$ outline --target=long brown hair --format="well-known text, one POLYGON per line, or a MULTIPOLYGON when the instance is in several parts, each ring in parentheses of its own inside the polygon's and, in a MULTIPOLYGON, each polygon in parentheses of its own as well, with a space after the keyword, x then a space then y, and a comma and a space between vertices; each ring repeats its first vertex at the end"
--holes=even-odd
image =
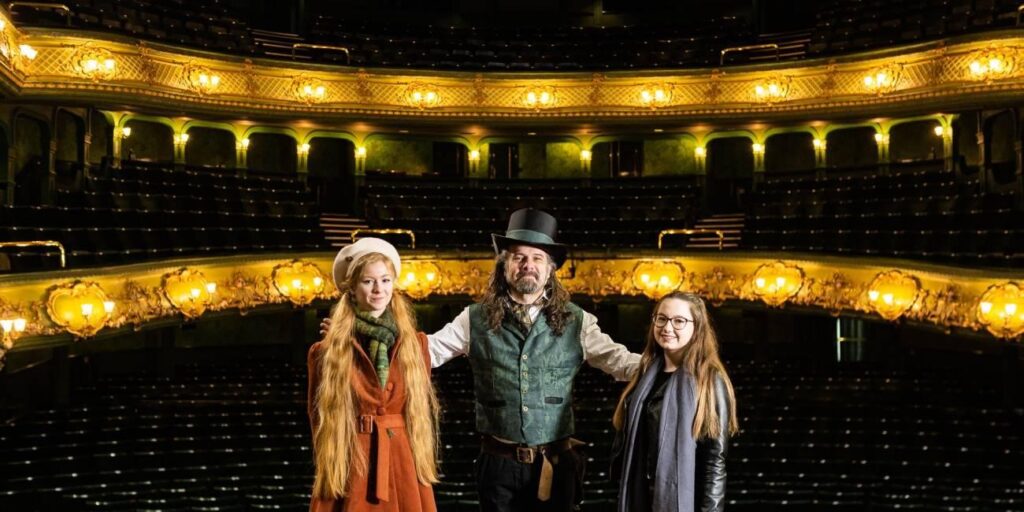
MULTIPOLYGON (((327 499, 345 496, 349 490, 347 486, 353 474, 367 474, 367 460, 358 443, 358 402, 352 382, 355 366, 353 361, 356 351, 354 341, 355 309, 352 292, 366 265, 383 261, 396 281, 395 270, 390 260, 381 253, 371 253, 356 261, 346 287, 332 314, 330 327, 322 343, 323 349, 319 364, 321 378, 316 394, 316 409, 319 422, 314 434, 315 477, 313 495, 327 499)), ((399 330, 395 358, 397 369, 403 372, 407 393, 404 414, 418 480, 425 485, 438 482, 437 462, 439 405, 427 368, 417 334, 416 322, 411 302, 395 287, 389 306, 399 330)))
MULTIPOLYGON (((703 300, 698 295, 682 292, 673 292, 659 299, 653 311, 657 312, 663 302, 670 300, 681 300, 688 304, 694 320, 694 329, 692 337, 683 350, 680 368, 692 374, 696 381, 697 406, 692 431, 694 439, 719 437, 723 426, 716 406, 715 391, 715 378, 720 377, 724 382, 728 393, 729 415, 726 428, 731 436, 739 430, 736 412, 734 390, 719 356, 717 339, 703 300)), ((658 357, 664 357, 664 351, 655 340, 655 328, 653 322, 648 330, 639 370, 630 381, 621 395, 613 417, 613 423, 616 429, 620 430, 625 426, 626 399, 635 388, 640 379, 658 357)))

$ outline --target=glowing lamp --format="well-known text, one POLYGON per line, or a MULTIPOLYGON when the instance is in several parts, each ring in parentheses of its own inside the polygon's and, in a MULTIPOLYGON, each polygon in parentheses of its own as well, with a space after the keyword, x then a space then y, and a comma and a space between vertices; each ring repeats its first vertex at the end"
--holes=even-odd
POLYGON ((899 318, 909 310, 917 300, 920 290, 920 284, 917 278, 897 270, 878 273, 868 286, 868 307, 887 320, 895 320, 899 318))

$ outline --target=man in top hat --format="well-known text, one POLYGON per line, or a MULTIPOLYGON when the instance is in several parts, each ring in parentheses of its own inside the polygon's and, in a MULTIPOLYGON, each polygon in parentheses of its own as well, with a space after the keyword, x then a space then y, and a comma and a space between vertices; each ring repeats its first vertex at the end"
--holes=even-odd
POLYGON ((574 439, 573 388, 574 377, 584 361, 624 381, 636 372, 641 358, 600 331, 595 317, 570 302, 570 295, 554 274, 567 258, 567 247, 556 242, 557 222, 550 214, 532 208, 513 212, 505 235, 492 234, 496 260, 488 289, 482 301, 468 307, 437 333, 428 336, 432 364, 435 368, 457 356, 468 355, 474 379, 476 427, 482 438, 482 449, 475 468, 481 511, 572 511, 580 501, 584 459, 574 447, 581 442, 574 439))

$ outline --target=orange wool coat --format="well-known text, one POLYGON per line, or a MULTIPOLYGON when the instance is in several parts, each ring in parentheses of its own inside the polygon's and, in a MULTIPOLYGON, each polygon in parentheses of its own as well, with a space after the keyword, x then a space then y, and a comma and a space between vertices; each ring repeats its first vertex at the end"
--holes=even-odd
MULTIPOLYGON (((368 475, 356 474, 350 477, 347 497, 331 500, 312 498, 310 512, 436 512, 432 487, 418 481, 403 416, 406 398, 406 387, 403 373, 394 358, 398 345, 392 348, 391 365, 386 386, 381 388, 375 369, 361 344, 353 340, 356 352, 353 363, 357 366, 353 381, 358 400, 360 419, 359 449, 368 457, 368 475)), ((314 432, 318 423, 315 398, 320 380, 319 362, 322 352, 321 341, 311 346, 308 355, 308 412, 311 426, 314 432)), ((429 376, 430 362, 426 336, 420 332, 418 336, 429 376)))

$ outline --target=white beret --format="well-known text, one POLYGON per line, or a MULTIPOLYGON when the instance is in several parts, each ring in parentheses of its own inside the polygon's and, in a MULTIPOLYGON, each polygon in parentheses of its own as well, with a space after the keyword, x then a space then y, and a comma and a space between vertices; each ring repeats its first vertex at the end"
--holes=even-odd
POLYGON ((381 253, 392 262, 396 275, 392 277, 397 280, 401 270, 401 261, 398 252, 394 246, 386 241, 378 238, 369 237, 360 239, 352 244, 346 246, 339 251, 333 263, 333 278, 335 284, 340 291, 348 281, 357 262, 363 257, 372 253, 381 253))

